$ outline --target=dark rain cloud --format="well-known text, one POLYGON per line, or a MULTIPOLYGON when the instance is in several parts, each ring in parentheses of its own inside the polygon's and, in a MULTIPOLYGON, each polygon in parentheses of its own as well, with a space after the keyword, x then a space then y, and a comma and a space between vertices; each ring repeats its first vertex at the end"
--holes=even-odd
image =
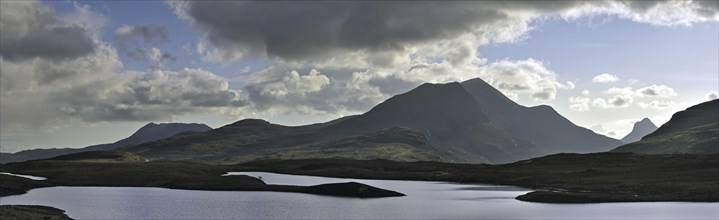
POLYGON ((88 55, 94 51, 95 45, 85 29, 78 27, 70 26, 72 27, 58 27, 31 32, 20 38, 3 38, 0 42, 2 46, 0 50, 0 55, 3 59, 11 61, 20 61, 35 58, 40 58, 58 61, 72 59, 88 55))
POLYGON ((251 1, 244 2, 218 1, 207 2, 191 0, 185 8, 185 12, 197 27, 207 32, 209 41, 217 48, 235 50, 251 56, 259 56, 264 55, 289 59, 297 59, 322 55, 341 49, 393 50, 400 49, 412 43, 443 38, 468 31, 479 21, 490 22, 505 18, 506 15, 496 10, 473 7, 477 4, 465 2, 433 2, 429 1, 413 2, 364 2, 360 1, 340 2, 321 1, 317 2, 273 2, 251 1))

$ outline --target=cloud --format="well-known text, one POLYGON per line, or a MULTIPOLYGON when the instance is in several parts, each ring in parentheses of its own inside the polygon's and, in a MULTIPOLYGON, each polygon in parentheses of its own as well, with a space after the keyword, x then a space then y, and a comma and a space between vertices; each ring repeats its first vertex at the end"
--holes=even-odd
POLYGON ((677 96, 677 94, 674 90, 674 89, 665 85, 652 85, 650 86, 638 89, 635 91, 638 96, 643 97, 649 97, 668 98, 677 96))
POLYGON ((123 25, 114 32, 113 39, 118 42, 119 48, 123 48, 131 46, 131 44, 157 44, 166 42, 170 41, 169 34, 168 30, 164 26, 160 25, 141 25, 139 26, 123 25))
POLYGON ((91 54, 95 48, 95 43, 90 37, 90 33, 85 29, 76 25, 67 23, 56 19, 54 11, 50 8, 34 1, 3 1, 1 6, 0 21, 0 27, 3 31, 0 35, 0 44, 3 45, 0 49, 0 57, 6 60, 13 61, 21 61, 35 58, 39 58, 59 61, 78 58, 91 54))
POLYGON ((602 133, 606 130, 604 128, 601 124, 597 124, 597 125, 592 126, 590 129, 596 132, 602 133))
POLYGON ((573 96, 569 98, 570 110, 580 112, 584 112, 589 110, 589 104, 591 100, 590 98, 582 97, 577 97, 573 96))
POLYGON ((713 100, 719 98, 719 94, 716 94, 718 93, 714 91, 710 91, 710 92, 706 94, 706 98, 709 100, 713 100))
POLYGON ((594 4, 587 4, 567 10, 561 13, 562 17, 569 20, 573 20, 585 17, 591 17, 605 15, 610 15, 640 23, 645 23, 657 26, 690 26, 695 23, 714 21, 719 21, 719 10, 714 2, 700 0, 702 1, 610 1, 594 2, 594 4))
MULTIPOLYGON (((70 23, 66 20, 60 21, 53 12, 40 2, 14 1, 9 2, 3 1, 0 38, 28 41, 32 34, 54 29, 46 27, 68 28, 74 32, 85 33, 91 38, 94 48, 90 53, 80 56, 61 59, 50 56, 37 56, 31 59, 18 59, 6 58, 4 41, 2 47, 3 55, 0 59, 0 124, 3 136, 46 129, 53 129, 61 126, 89 124, 110 121, 143 121, 170 120, 180 115, 195 114, 208 114, 229 115, 242 114, 242 109, 249 104, 241 91, 229 89, 229 80, 203 69, 182 69, 178 71, 169 71, 154 69, 147 72, 124 71, 116 49, 108 43, 99 40, 94 28, 103 25, 89 22, 94 15, 86 5, 75 5, 75 15, 68 19, 79 23, 70 23), (18 15, 12 13, 37 15, 26 19, 16 19, 18 15), (37 23, 45 20, 48 24, 37 23)), ((154 50, 157 56, 163 54, 158 50, 154 50)))
POLYGON ((133 91, 129 92, 134 95, 135 102, 139 104, 158 104, 172 106, 203 107, 212 107, 243 106, 248 103, 241 98, 239 90, 229 90, 229 84, 226 79, 218 76, 211 72, 201 69, 186 69, 176 72, 155 70, 144 74, 139 74, 131 81, 126 85, 133 91))
POLYGON ((113 35, 113 39, 116 43, 118 51, 137 61, 144 61, 150 63, 150 68, 155 69, 161 68, 166 62, 176 60, 176 58, 173 54, 161 51, 158 47, 154 47, 162 43, 165 43, 170 41, 169 33, 166 27, 161 25, 141 25, 139 26, 123 25, 116 30, 113 35))
MULTIPOLYGON (((292 113, 315 114, 334 112, 339 110, 332 106, 342 94, 338 93, 337 89, 328 76, 325 75, 314 69, 307 70, 305 74, 301 74, 304 70, 287 69, 275 67, 269 68, 254 74, 250 80, 250 84, 244 89, 248 92, 249 99, 256 110, 271 114, 292 113), (336 94, 339 97, 329 98, 336 94)), ((346 97, 347 100, 353 97, 346 97)))
POLYGON ((490 84, 499 90, 506 93, 512 93, 516 94, 525 93, 529 94, 533 99, 545 101, 554 99, 558 88, 574 88, 574 84, 571 82, 564 84, 557 82, 555 73, 547 68, 542 61, 531 59, 525 60, 502 60, 480 67, 479 72, 480 77, 484 79, 490 84))
POLYGON ((603 108, 624 108, 628 107, 632 104, 633 100, 634 99, 630 96, 622 95, 615 95, 614 97, 607 99, 600 98, 596 98, 592 101, 592 105, 596 107, 603 108))
POLYGON ((590 93, 590 91, 586 89, 585 89, 581 91, 581 94, 585 96, 589 95, 590 93))
POLYGON ((452 37, 477 27, 480 22, 490 23, 508 16, 493 9, 481 9, 471 4, 460 2, 448 2, 439 7, 433 2, 280 2, 207 2, 193 1, 171 3, 180 17, 191 22, 195 27, 208 33, 208 40, 217 48, 223 50, 226 57, 231 57, 235 54, 252 57, 259 56, 279 57, 290 60, 322 55, 338 51, 361 50, 375 51, 402 50, 410 44, 452 37))
POLYGON ((649 109, 662 110, 668 108, 673 107, 676 103, 672 101, 658 100, 653 100, 653 101, 646 103, 648 102, 640 102, 638 103, 641 108, 645 109, 649 109))
POLYGON ((607 129, 603 126, 600 124, 598 124, 593 126, 590 129, 596 133, 609 136, 614 137, 616 138, 617 132, 618 131, 607 129))
POLYGON ((167 52, 164 52, 158 48, 154 47, 149 48, 137 48, 131 51, 126 51, 127 56, 138 61, 144 61, 149 62, 150 66, 149 65, 150 69, 158 69, 164 66, 165 63, 173 61, 177 59, 175 55, 167 52))
MULTIPOLYGON (((375 1, 309 2, 276 2, 254 1, 241 2, 221 1, 170 1, 170 5, 178 16, 206 34, 208 60, 222 61, 261 57, 278 58, 293 61, 322 60, 351 52, 364 55, 361 59, 370 60, 375 54, 389 51, 398 52, 403 57, 423 48, 460 38, 474 38, 473 44, 481 45, 500 42, 515 42, 526 38, 528 32, 534 29, 529 23, 537 20, 560 17, 568 20, 591 16, 614 16, 639 22, 665 26, 688 25, 698 22, 718 20, 715 5, 702 2, 680 1, 641 3, 622 1, 560 1, 548 2, 526 1, 482 1, 474 2, 454 1, 438 3, 434 2, 375 1)), ((475 45, 454 51, 462 58, 476 49, 475 45)))
POLYGON ((296 70, 288 71, 285 75, 280 78, 256 83, 251 86, 250 90, 255 91, 258 96, 283 97, 293 94, 303 96, 311 92, 315 92, 319 91, 330 83, 330 81, 328 77, 319 73, 316 69, 312 69, 305 75, 300 75, 296 70))
POLYGON ((621 88, 615 87, 612 87, 603 92, 606 94, 617 94, 627 96, 632 96, 636 94, 636 93, 632 87, 625 87, 621 88))
POLYGON ((608 73, 602 73, 592 78, 592 82, 597 83, 606 83, 615 82, 619 80, 620 79, 616 76, 608 73))

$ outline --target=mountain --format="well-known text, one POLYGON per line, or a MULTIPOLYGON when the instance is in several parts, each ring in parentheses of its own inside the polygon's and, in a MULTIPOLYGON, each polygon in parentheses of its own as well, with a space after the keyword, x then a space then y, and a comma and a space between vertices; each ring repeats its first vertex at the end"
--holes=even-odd
POLYGON ((620 140, 624 143, 630 143, 635 142, 640 140, 645 136, 657 130, 659 128, 656 125, 651 122, 652 121, 647 118, 645 118, 640 121, 635 123, 633 127, 632 131, 623 138, 620 140))
POLYGON ((545 154, 564 153, 570 152, 575 153, 601 152, 610 150, 622 144, 620 141, 601 135, 597 134, 590 130, 576 125, 561 115, 549 106, 543 105, 532 107, 522 106, 512 101, 482 79, 477 78, 462 82, 462 86, 474 99, 481 110, 488 118, 491 123, 517 137, 531 141, 541 151, 545 154))
POLYGON ((427 160, 455 162, 502 163, 528 158, 542 154, 529 141, 511 136, 502 130, 489 123, 486 115, 481 111, 472 97, 458 82, 447 84, 424 84, 406 93, 395 96, 376 106, 365 114, 347 117, 325 123, 292 127, 279 125, 256 119, 247 119, 203 133, 182 135, 122 149, 150 159, 189 160, 196 160, 208 162, 231 163, 260 159, 340 158, 349 159, 387 159, 399 161, 423 161, 427 160))
POLYGON ((1 163, 20 162, 30 160, 44 159, 58 156, 66 154, 93 151, 113 150, 118 148, 157 140, 169 137, 178 134, 188 132, 203 132, 213 129, 204 124, 190 123, 163 123, 159 124, 153 123, 149 123, 138 130, 133 134, 126 138, 113 143, 96 145, 80 148, 63 148, 41 149, 36 149, 21 151, 13 154, 7 153, 0 154, 0 159, 1 163))
POLYGON ((376 106, 366 113, 324 129, 325 133, 343 133, 348 134, 366 132, 388 127, 400 126, 413 128, 425 132, 430 141, 458 161, 494 163, 504 163, 537 156, 542 154, 529 141, 513 136, 491 124, 487 116, 480 108, 471 95, 463 88, 462 84, 456 82, 445 84, 424 84, 406 93, 395 96, 376 106))
POLYGON ((548 106, 525 107, 515 103, 481 79, 474 79, 462 83, 424 84, 410 91, 390 98, 363 114, 343 118, 328 122, 302 126, 284 126, 257 119, 245 119, 204 133, 183 134, 164 139, 127 147, 122 149, 153 160, 193 160, 218 163, 234 163, 259 159, 295 159, 318 158, 367 159, 386 159, 400 161, 423 161, 427 160, 451 162, 494 163, 505 163, 558 152, 592 152, 607 151, 621 144, 618 140, 612 139, 575 125, 548 106))
POLYGON ((719 153, 719 100, 713 100, 696 105, 674 114, 668 122, 661 126, 654 132, 643 137, 640 141, 624 145, 612 150, 614 152, 631 152, 641 154, 714 154, 719 153))

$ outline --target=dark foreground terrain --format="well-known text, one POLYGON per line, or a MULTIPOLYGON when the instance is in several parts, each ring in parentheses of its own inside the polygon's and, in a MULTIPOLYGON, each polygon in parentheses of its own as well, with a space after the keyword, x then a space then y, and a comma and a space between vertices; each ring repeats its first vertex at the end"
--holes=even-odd
POLYGON ((44 206, 26 205, 2 205, 0 208, 0 219, 7 220, 26 220, 30 219, 51 220, 71 220, 71 218, 65 214, 65 211, 56 208, 44 206))
POLYGON ((520 200, 538 202, 567 203, 670 201, 719 202, 719 155, 639 155, 628 153, 596 153, 592 154, 557 154, 503 165, 459 164, 432 162, 397 162, 385 160, 360 161, 356 160, 265 160, 232 165, 215 165, 199 163, 170 161, 140 162, 135 158, 122 154, 123 158, 132 158, 131 162, 108 160, 89 160, 85 158, 72 158, 80 160, 43 160, 8 164, 0 167, 0 171, 46 177, 45 182, 1 175, 3 182, 0 188, 3 196, 22 193, 33 188, 52 186, 115 186, 160 187, 177 189, 250 191, 278 191, 354 197, 373 197, 402 196, 399 192, 388 191, 357 183, 329 184, 307 187, 299 186, 269 185, 256 178, 245 176, 220 176, 226 172, 235 171, 257 171, 335 177, 374 179, 441 181, 509 185, 529 188, 537 190, 516 198, 520 200))
POLYGON ((241 175, 233 176, 221 176, 231 169, 227 166, 187 162, 166 161, 146 162, 143 158, 124 152, 104 151, 106 152, 86 152, 56 157, 50 159, 7 164, 0 167, 3 172, 18 173, 46 177, 45 181, 37 181, 24 178, 5 175, 0 175, 0 196, 22 194, 31 189, 36 188, 54 186, 106 186, 129 187, 158 187, 174 189, 233 191, 274 191, 304 193, 337 196, 365 198, 404 196, 403 194, 362 184, 326 184, 314 186, 297 186, 265 184, 262 180, 253 177, 241 175))
POLYGON ((440 181, 510 185, 535 189, 536 191, 517 197, 521 201, 560 203, 629 202, 664 201, 719 202, 719 155, 639 155, 628 153, 595 153, 593 154, 558 154, 502 165, 455 164, 434 162, 396 162, 384 160, 366 161, 340 160, 292 160, 258 161, 235 165, 235 171, 263 171, 280 173, 353 178, 440 181))

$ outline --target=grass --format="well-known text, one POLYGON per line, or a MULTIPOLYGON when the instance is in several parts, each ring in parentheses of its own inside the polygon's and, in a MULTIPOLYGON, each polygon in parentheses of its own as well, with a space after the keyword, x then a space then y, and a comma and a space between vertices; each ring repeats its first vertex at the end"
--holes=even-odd
POLYGON ((56 208, 44 206, 26 205, 0 205, 0 219, 7 220, 22 220, 31 219, 54 220, 70 220, 71 218, 65 214, 65 211, 56 208))

